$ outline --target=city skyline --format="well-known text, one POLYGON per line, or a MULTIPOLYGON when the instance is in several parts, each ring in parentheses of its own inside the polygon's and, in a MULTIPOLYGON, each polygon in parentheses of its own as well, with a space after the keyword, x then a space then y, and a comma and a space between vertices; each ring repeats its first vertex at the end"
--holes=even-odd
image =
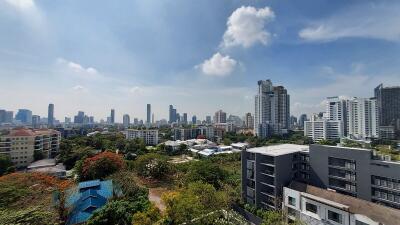
POLYGON ((96 4, 92 1, 72 1, 55 4, 46 1, 25 0, 0 2, 0 30, 9 34, 1 38, 0 46, 1 108, 16 112, 20 108, 29 108, 36 115, 46 116, 48 103, 56 105, 55 117, 61 120, 64 116, 73 117, 77 111, 81 110, 97 118, 106 118, 111 108, 116 108, 118 122, 122 121, 122 114, 129 114, 133 117, 146 118, 145 104, 150 103, 156 119, 168 118, 168 107, 171 103, 182 111, 202 118, 221 108, 230 114, 241 115, 253 111, 255 83, 259 80, 272 79, 276 85, 284 85, 291 97, 291 114, 298 116, 303 113, 309 114, 323 110, 325 96, 373 97, 373 89, 381 83, 385 86, 399 85, 400 78, 396 72, 400 69, 399 46, 400 27, 398 23, 400 3, 391 1, 338 1, 328 4, 326 0, 294 2, 289 6, 279 1, 206 1, 195 3, 180 1, 167 1, 163 3, 143 1, 122 1, 118 5, 110 3, 96 4), (241 25, 245 21, 253 25, 254 30, 249 30, 241 25), (117 15, 105 18, 99 24, 98 19, 107 14, 117 15), (245 29, 237 33, 234 28, 245 29), (81 10, 89 6, 92 10, 81 10))

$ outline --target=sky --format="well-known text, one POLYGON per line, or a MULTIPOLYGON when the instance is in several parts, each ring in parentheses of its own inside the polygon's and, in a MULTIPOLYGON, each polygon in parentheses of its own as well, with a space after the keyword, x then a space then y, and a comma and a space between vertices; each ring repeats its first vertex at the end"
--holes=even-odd
POLYGON ((81 0, 56 1, 52 0, 0 0, 0 108, 15 111, 21 108, 31 109, 35 115, 46 116, 48 103, 55 103, 55 117, 63 121, 65 116, 72 117, 81 109, 98 120, 108 117, 112 107, 116 112, 116 121, 121 121, 124 113, 144 120, 146 113, 146 104, 150 103, 156 120, 168 117, 168 107, 171 103, 181 112, 202 119, 220 109, 230 114, 242 116, 247 112, 254 112, 254 98, 258 80, 271 79, 274 85, 284 85, 291 97, 291 114, 298 116, 303 113, 309 114, 324 111, 324 99, 329 96, 372 97, 374 87, 382 83, 386 86, 400 85, 400 1, 344 0, 204 0, 198 1, 176 0, 121 0, 117 1, 81 0))

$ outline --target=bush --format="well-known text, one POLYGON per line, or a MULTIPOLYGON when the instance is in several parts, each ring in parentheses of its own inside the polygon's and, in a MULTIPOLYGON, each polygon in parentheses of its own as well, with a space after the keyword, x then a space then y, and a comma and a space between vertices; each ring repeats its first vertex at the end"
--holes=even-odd
POLYGON ((0 176, 1 176, 7 172, 8 172, 9 168, 13 166, 13 165, 9 156, 1 154, 0 155, 0 176))
POLYGON ((144 155, 140 156, 139 156, 135 162, 135 168, 140 176, 147 178, 152 178, 157 179, 161 178, 165 175, 170 171, 170 167, 166 157, 158 154, 152 153, 144 155))
POLYGON ((124 167, 124 162, 121 156, 111 152, 103 152, 92 157, 85 159, 82 165, 82 170, 80 174, 79 173, 80 180, 84 180, 103 179, 107 176, 111 175, 112 173, 116 172, 124 167))

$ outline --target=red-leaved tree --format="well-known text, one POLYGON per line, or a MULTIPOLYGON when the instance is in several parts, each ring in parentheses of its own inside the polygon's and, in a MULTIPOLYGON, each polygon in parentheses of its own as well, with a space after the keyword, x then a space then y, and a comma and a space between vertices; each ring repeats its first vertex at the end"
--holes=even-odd
POLYGON ((124 167, 124 162, 122 156, 115 153, 105 151, 94 156, 89 158, 85 159, 82 169, 82 173, 80 179, 84 180, 103 179, 108 176, 124 167))

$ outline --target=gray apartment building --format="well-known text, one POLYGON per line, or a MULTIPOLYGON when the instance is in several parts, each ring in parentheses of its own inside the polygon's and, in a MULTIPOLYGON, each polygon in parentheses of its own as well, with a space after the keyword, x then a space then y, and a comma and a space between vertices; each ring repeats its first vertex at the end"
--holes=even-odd
POLYGON ((391 161, 390 157, 376 155, 373 150, 368 149, 315 145, 308 146, 287 144, 271 146, 256 148, 251 148, 242 152, 242 196, 245 201, 258 207, 268 209, 280 207, 280 201, 282 194, 282 189, 290 184, 291 181, 297 181, 309 184, 320 188, 329 190, 398 209, 400 209, 400 162, 391 161))

